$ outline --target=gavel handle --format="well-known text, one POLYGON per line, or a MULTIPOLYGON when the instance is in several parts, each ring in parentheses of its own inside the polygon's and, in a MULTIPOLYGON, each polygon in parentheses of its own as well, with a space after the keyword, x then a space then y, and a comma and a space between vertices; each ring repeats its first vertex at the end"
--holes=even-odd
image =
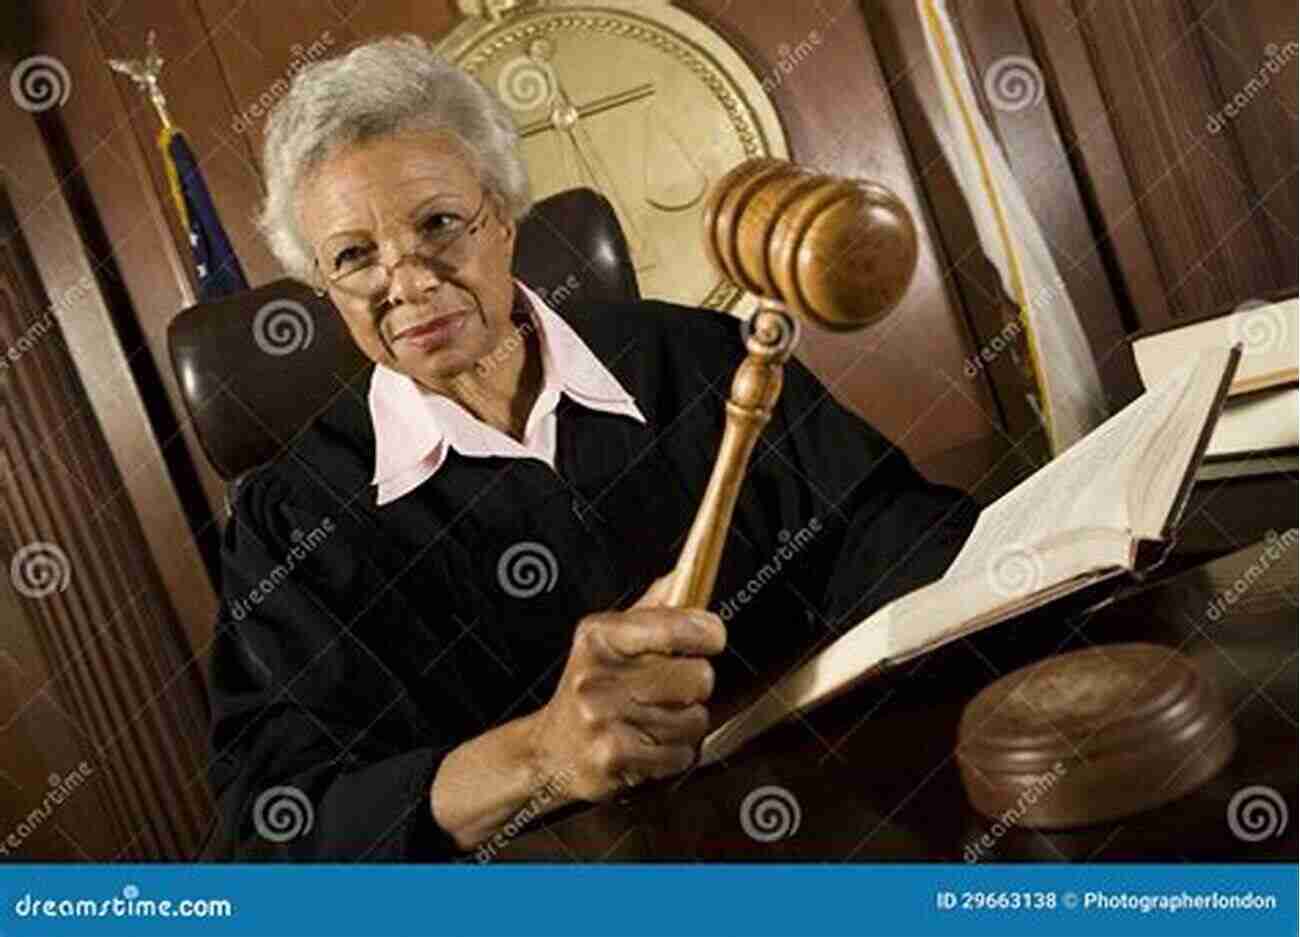
POLYGON ((792 353, 797 334, 793 320, 778 308, 764 307, 754 314, 747 346, 750 352, 737 370, 726 406, 726 425, 709 482, 673 573, 665 604, 674 608, 705 608, 710 602, 737 499, 753 449, 764 426, 768 423, 782 387, 784 363, 792 353), (773 330, 780 333, 773 342, 773 330))

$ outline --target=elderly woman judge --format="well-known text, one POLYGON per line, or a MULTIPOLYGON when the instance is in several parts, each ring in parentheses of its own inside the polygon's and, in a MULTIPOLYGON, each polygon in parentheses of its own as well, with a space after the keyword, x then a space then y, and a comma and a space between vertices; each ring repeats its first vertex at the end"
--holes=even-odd
POLYGON ((744 352, 733 318, 658 302, 579 305, 560 314, 511 273, 518 221, 530 210, 529 188, 511 117, 485 89, 414 36, 375 40, 301 71, 267 120, 263 159, 267 193, 259 224, 288 273, 326 292, 372 366, 281 455, 241 483, 223 545, 223 606, 211 664, 213 783, 220 807, 219 849, 224 855, 336 859, 450 859, 471 850, 519 815, 608 798, 626 786, 688 770, 718 694, 743 688, 887 600, 939 575, 968 533, 976 511, 963 493, 922 480, 903 453, 835 401, 803 366, 790 362, 783 397, 760 441, 740 497, 715 589, 723 615, 666 608, 656 603, 707 482, 721 430, 727 386, 744 352), (253 606, 241 599, 276 566, 291 570, 253 606))

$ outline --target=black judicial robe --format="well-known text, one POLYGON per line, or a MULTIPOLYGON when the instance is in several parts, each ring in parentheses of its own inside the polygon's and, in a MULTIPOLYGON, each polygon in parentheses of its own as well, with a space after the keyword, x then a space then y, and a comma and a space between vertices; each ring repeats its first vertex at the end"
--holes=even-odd
MULTIPOLYGON (((587 304, 564 317, 635 399, 648 422, 592 411, 562 396, 558 412, 556 471, 536 459, 470 458, 451 452, 437 473, 417 489, 380 508, 375 505, 373 434, 366 401, 369 369, 280 457, 241 482, 224 536, 222 602, 209 673, 213 716, 209 778, 218 799, 219 819, 208 857, 336 860, 448 860, 463 855, 432 819, 428 793, 442 756, 462 742, 545 704, 559 681, 577 620, 592 611, 626 607, 673 565, 707 483, 721 435, 729 383, 744 353, 737 321, 722 314, 646 300, 625 305, 587 304), (533 556, 532 570, 507 568, 522 554, 533 556)), ((835 401, 804 366, 791 361, 779 405, 756 447, 728 539, 712 606, 728 623, 728 648, 715 660, 717 693, 756 683, 755 671, 795 660, 812 643, 853 625, 876 607, 941 575, 968 535, 978 510, 959 490, 926 482, 901 451, 835 401)))

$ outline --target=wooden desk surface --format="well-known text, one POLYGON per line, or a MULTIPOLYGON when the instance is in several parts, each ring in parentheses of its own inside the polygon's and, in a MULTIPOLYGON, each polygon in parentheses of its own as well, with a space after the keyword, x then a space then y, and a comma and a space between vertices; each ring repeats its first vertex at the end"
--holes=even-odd
MULTIPOLYGON (((984 834, 998 833, 978 861, 1293 861, 1297 853, 1297 562, 1300 546, 1292 530, 1276 541, 1273 558, 1265 541, 1147 586, 1113 587, 1100 608, 1094 595, 1072 607, 1041 610, 941 649, 796 721, 773 729, 725 762, 640 789, 627 800, 568 810, 511 842, 496 857, 501 861, 779 861, 974 861, 971 850, 984 834), (968 806, 952 752, 964 703, 999 675, 1060 650, 1136 640, 1170 645, 1189 655, 1222 690, 1239 742, 1228 767, 1200 789, 1172 803, 1114 823, 1050 834, 1014 827, 1006 832, 968 806), (1285 799, 1289 821, 1279 835, 1254 843, 1235 836, 1226 816, 1233 795, 1250 785, 1268 785, 1285 799), (739 819, 743 800, 765 784, 782 788, 793 796, 800 814, 797 831, 766 843, 747 834, 739 819), (1234 596, 1217 617, 1208 609, 1226 591, 1234 596)), ((1161 784, 1163 779, 1134 777, 1133 784, 1161 784)))

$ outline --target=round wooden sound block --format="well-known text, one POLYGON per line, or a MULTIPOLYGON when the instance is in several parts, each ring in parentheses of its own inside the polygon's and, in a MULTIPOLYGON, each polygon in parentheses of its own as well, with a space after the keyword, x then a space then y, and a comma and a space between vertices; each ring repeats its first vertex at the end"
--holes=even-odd
POLYGON ((1004 676, 980 692, 966 707, 960 723, 957 756, 963 784, 974 808, 1009 824, 1056 829, 1110 821, 1174 800, 1206 782, 1226 764, 1235 749, 1235 734, 1220 696, 1188 657, 1170 648, 1141 643, 1097 646, 1052 657, 1004 676))

